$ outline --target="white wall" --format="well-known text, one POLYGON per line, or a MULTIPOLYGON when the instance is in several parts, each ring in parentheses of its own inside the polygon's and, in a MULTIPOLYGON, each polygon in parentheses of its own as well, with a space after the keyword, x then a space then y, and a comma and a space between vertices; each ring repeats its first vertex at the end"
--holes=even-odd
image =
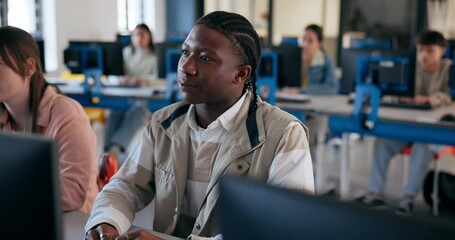
MULTIPOLYGON (((299 36, 305 26, 312 23, 322 25, 324 29, 324 35, 327 37, 338 37, 339 25, 340 0, 274 0, 273 25, 274 41, 277 45, 283 36, 299 36)), ((263 36, 266 34, 267 24, 261 15, 268 11, 268 0, 233 0, 229 1, 223 0, 205 0, 205 14, 216 10, 220 10, 234 12, 241 14, 250 20, 259 34, 263 36)))
POLYGON ((316 24, 321 25, 324 29, 324 35, 327 37, 338 37, 339 23, 340 0, 320 0, 316 1, 312 0, 280 0, 278 1, 274 1, 274 8, 273 19, 274 27, 273 31, 274 35, 273 38, 276 43, 280 41, 281 37, 286 36, 298 36, 301 34, 304 27, 309 24, 316 24))
POLYGON ((55 64, 50 64, 48 74, 52 76, 57 76, 66 69, 63 63, 63 51, 67 46, 69 40, 95 40, 114 41, 118 30, 117 17, 117 1, 111 0, 80 0, 76 1, 70 0, 47 0, 43 2, 46 13, 44 16, 48 18, 44 28, 47 49, 45 53, 53 53, 46 56, 57 56, 57 58, 48 60, 51 62, 57 62, 58 66, 55 70, 55 64))

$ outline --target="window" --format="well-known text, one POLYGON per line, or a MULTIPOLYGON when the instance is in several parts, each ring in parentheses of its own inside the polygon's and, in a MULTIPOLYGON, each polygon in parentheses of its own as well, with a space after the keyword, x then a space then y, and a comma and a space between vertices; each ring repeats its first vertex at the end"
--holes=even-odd
POLYGON ((134 30, 135 26, 140 23, 144 23, 144 0, 117 0, 118 8, 118 21, 119 31, 123 32, 126 31, 130 31, 134 30))
POLYGON ((41 24, 39 20, 41 17, 41 0, 0 0, 0 13, 1 25, 9 25, 18 27, 36 36, 41 36, 41 24))

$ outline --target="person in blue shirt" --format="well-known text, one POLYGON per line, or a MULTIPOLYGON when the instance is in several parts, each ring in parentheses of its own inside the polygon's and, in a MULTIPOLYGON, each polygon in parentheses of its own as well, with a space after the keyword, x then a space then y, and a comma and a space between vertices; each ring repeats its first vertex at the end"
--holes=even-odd
MULTIPOLYGON (((336 94, 337 90, 337 81, 335 71, 335 64, 331 57, 326 53, 322 47, 323 39, 323 28, 315 24, 311 24, 304 28, 303 34, 299 37, 298 42, 299 46, 303 48, 302 55, 302 61, 301 74, 302 78, 301 83, 301 88, 293 87, 284 87, 281 92, 296 93, 302 92, 303 93, 319 95, 329 95, 336 94)), ((328 132, 327 123, 327 118, 325 117, 313 114, 307 114, 304 120, 309 129, 310 134, 309 138, 310 150, 313 160, 316 159, 316 148, 317 142, 323 141, 328 132)))
POLYGON ((323 30, 320 26, 313 24, 306 26, 302 36, 299 39, 299 46, 303 47, 302 58, 302 90, 307 93, 312 94, 336 94, 336 80, 334 60, 322 49, 323 37, 323 30))

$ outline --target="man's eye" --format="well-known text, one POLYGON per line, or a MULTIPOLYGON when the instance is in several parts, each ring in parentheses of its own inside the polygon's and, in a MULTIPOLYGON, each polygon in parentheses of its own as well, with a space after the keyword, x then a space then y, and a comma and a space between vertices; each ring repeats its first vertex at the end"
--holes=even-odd
POLYGON ((204 61, 211 61, 211 59, 207 56, 201 56, 200 58, 204 61))
POLYGON ((188 55, 189 53, 189 51, 187 50, 181 50, 182 55, 188 55))

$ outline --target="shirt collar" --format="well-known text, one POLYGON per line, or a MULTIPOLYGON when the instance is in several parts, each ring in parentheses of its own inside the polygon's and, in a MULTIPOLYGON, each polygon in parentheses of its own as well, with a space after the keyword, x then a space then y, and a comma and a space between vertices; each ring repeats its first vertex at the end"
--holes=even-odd
MULTIPOLYGON (((227 131, 231 129, 243 103, 244 103, 246 96, 246 91, 239 100, 232 106, 226 111, 222 114, 213 122, 207 127, 207 129, 215 127, 219 125, 220 125, 227 131)), ((190 127, 193 131, 197 131, 201 128, 197 125, 196 121, 195 112, 195 104, 191 105, 188 113, 186 117, 190 127)))

